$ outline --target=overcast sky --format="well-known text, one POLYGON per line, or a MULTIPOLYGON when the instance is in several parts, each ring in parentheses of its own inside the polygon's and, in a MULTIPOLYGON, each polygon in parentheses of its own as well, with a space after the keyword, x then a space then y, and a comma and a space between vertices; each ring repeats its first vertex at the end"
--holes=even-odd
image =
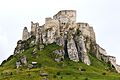
POLYGON ((19 40, 22 38, 22 31, 25 26, 27 26, 29 29, 30 32, 30 27, 31 21, 40 23, 40 25, 44 24, 44 21, 45 17, 51 17, 59 11, 62 10, 76 10, 77 12, 77 22, 86 22, 93 26, 96 36, 97 43, 105 49, 109 55, 115 56, 117 59, 117 63, 120 64, 120 22, 120 0, 0 0, 0 62, 10 56, 13 52, 17 42, 19 40))

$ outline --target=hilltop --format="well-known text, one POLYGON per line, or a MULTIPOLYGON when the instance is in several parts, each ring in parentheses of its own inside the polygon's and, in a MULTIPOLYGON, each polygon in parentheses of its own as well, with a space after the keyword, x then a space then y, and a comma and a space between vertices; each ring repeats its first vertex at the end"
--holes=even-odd
POLYGON ((120 66, 116 64, 116 58, 113 56, 108 56, 106 50, 101 47, 96 43, 96 39, 95 34, 93 27, 88 24, 89 23, 80 22, 76 22, 76 11, 74 10, 62 10, 57 13, 57 14, 53 16, 53 18, 49 17, 45 18, 45 23, 41 27, 38 22, 36 23, 35 23, 31 21, 31 31, 29 32, 27 28, 28 27, 24 27, 22 35, 22 40, 19 40, 13 54, 8 59, 3 61, 1 65, 0 72, 1 76, 0 79, 3 80, 29 80, 27 79, 36 80, 119 80, 120 78, 118 73, 120 73, 120 66))

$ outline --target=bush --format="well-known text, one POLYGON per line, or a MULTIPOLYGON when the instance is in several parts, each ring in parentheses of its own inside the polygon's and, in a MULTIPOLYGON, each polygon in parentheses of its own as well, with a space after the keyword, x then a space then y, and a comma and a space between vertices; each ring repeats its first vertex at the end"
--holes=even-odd
POLYGON ((86 71, 86 69, 81 69, 81 71, 86 71))
POLYGON ((103 74, 102 72, 102 75, 106 75, 105 71, 103 74))
POLYGON ((57 75, 60 75, 60 72, 57 72, 57 75))
POLYGON ((63 79, 62 75, 61 78, 62 79, 63 79))
POLYGON ((7 61, 8 60, 4 60, 1 64, 0 66, 4 65, 7 61))
POLYGON ((88 78, 85 78, 85 80, 88 80, 88 78))
POLYGON ((12 71, 11 73, 10 71, 10 75, 13 75, 12 71))
POLYGON ((53 74, 53 78, 56 78, 58 76, 54 75, 53 74))
POLYGON ((10 55, 10 57, 8 57, 7 61, 11 60, 13 57, 13 55, 10 55))
POLYGON ((42 64, 40 63, 37 65, 40 69, 42 66, 42 64))
POLYGON ((71 73, 66 73, 66 75, 71 75, 71 73))

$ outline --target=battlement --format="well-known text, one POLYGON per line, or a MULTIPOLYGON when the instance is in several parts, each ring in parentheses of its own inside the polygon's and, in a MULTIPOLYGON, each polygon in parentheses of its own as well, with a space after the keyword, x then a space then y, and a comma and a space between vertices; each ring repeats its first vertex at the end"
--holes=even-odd
POLYGON ((57 19, 58 20, 62 23, 69 23, 67 22, 71 23, 75 23, 76 21, 76 11, 74 10, 63 10, 59 11, 55 16, 54 14, 53 19, 57 19))

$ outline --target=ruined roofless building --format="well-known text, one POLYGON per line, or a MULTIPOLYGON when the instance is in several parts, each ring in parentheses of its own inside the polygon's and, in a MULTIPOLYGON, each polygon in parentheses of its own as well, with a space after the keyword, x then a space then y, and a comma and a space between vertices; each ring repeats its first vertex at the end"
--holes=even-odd
MULTIPOLYGON (((45 18, 45 24, 41 26, 40 27, 38 22, 36 23, 31 22, 31 30, 29 33, 26 26, 23 30, 23 34, 22 41, 26 40, 32 36, 34 36, 36 37, 35 44, 39 43, 42 44, 46 44, 44 45, 50 44, 55 42, 57 44, 61 46, 65 49, 56 51, 58 54, 62 54, 64 57, 65 58, 69 58, 71 60, 76 62, 81 61, 86 64, 89 65, 91 64, 91 62, 87 53, 91 51, 99 60, 104 60, 107 64, 107 62, 111 62, 111 63, 120 74, 120 68, 116 63, 116 58, 111 56, 107 55, 107 52, 96 43, 96 39, 95 34, 93 27, 88 24, 89 23, 80 22, 76 22, 76 11, 74 10, 62 10, 53 16, 53 18, 49 17, 45 18)), ((18 50, 14 51, 17 52, 17 51, 18 50)), ((18 49, 19 51, 19 48, 18 49)))

